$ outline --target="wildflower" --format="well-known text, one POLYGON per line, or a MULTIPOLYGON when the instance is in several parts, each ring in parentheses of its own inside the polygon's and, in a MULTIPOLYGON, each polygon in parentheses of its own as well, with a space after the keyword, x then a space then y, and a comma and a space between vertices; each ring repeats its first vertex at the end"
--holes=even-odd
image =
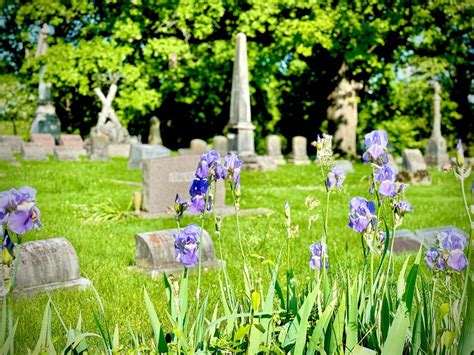
POLYGON ((379 182, 388 181, 395 181, 396 176, 398 172, 398 169, 387 164, 380 166, 376 166, 374 170, 375 180, 379 182))
POLYGON ((445 268, 445 262, 438 248, 434 247, 431 248, 425 252, 425 261, 431 271, 435 268, 439 270, 444 270, 445 268))
POLYGON ((394 197, 396 196, 398 191, 396 182, 386 180, 381 183, 378 192, 384 197, 394 197))
POLYGON ((361 233, 365 231, 369 227, 369 223, 375 226, 376 221, 375 212, 375 206, 373 202, 361 197, 353 197, 350 202, 350 212, 349 217, 350 221, 348 226, 356 231, 361 233))
POLYGON ((335 166, 328 174, 327 180, 326 183, 326 187, 329 189, 336 187, 340 190, 345 179, 345 174, 344 170, 340 167, 339 166, 335 166))
POLYGON ((192 224, 184 228, 179 232, 174 234, 175 241, 176 261, 181 263, 188 268, 196 266, 198 262, 199 240, 200 242, 199 226, 192 224))
POLYGON ((192 213, 200 213, 204 211, 205 207, 205 196, 207 193, 208 187, 208 183, 207 179, 195 179, 192 183, 189 192, 191 196, 191 204, 188 210, 192 213))
POLYGON ((188 205, 186 201, 181 201, 178 194, 176 194, 175 202, 174 203, 173 207, 175 211, 177 220, 178 219, 180 219, 185 211, 188 207, 188 205))
POLYGON ((2 256, 2 264, 9 266, 10 266, 14 258, 13 250, 15 246, 10 237, 7 231, 5 231, 4 234, 1 248, 2 256))
POLYGON ((365 143, 367 150, 363 155, 363 161, 368 162, 371 160, 375 161, 382 160, 387 163, 388 159, 386 148, 388 141, 387 132, 382 130, 375 130, 365 136, 365 143))
POLYGON ((467 266, 467 259, 462 249, 456 249, 450 251, 447 261, 448 266, 455 271, 460 271, 464 270, 467 266))
POLYGON ((224 158, 224 167, 227 171, 227 178, 229 182, 234 183, 237 189, 240 185, 240 170, 243 164, 243 163, 238 157, 235 153, 232 152, 227 154, 224 158))
POLYGON ((465 161, 464 156, 464 150, 462 145, 462 141, 460 138, 456 146, 456 162, 459 168, 463 166, 465 161))
POLYGON ((333 157, 332 142, 333 137, 324 133, 322 138, 318 135, 316 141, 311 144, 316 147, 317 151, 317 159, 320 164, 329 168, 333 164, 332 155, 333 157))
POLYGON ((10 230, 19 235, 23 235, 24 234, 32 229, 41 228, 40 216, 40 212, 36 205, 36 190, 30 187, 24 186, 17 190, 13 189, 6 191, 0 193, 0 224, 6 224, 10 230))
POLYGON ((319 242, 313 242, 315 243, 311 244, 310 249, 311 256, 309 261, 309 265, 311 269, 321 269, 324 261, 325 267, 328 268, 329 264, 327 260, 327 246, 325 243, 319 242))
POLYGON ((464 234, 458 232, 453 229, 449 229, 444 231, 439 234, 437 238, 440 246, 443 250, 450 251, 457 249, 463 250, 467 244, 467 240, 464 234))

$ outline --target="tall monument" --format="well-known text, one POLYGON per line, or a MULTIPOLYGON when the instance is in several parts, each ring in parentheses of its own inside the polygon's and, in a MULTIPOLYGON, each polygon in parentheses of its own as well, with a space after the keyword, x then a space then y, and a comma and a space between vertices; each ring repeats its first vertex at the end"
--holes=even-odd
POLYGON ((441 91, 441 87, 439 83, 435 81, 433 84, 434 89, 433 110, 434 119, 433 120, 433 130, 426 149, 425 159, 427 164, 430 166, 434 166, 438 168, 442 168, 445 164, 449 164, 449 157, 447 151, 446 141, 441 133, 441 116, 440 105, 441 99, 440 95, 441 91))
MULTIPOLYGON (((39 95, 38 104, 33 122, 30 129, 30 133, 48 133, 53 135, 57 143, 59 142, 60 128, 60 122, 56 114, 55 107, 51 97, 51 83, 44 83, 45 66, 43 65, 40 70, 39 77, 39 95)), ((39 32, 38 47, 37 45, 36 57, 44 55, 47 51, 47 38, 49 34, 49 26, 45 23, 39 32)))
POLYGON ((244 162, 247 168, 257 168, 257 157, 255 153, 254 133, 255 127, 251 122, 251 114, 247 57, 246 36, 242 32, 236 35, 236 43, 235 60, 233 66, 232 88, 230 110, 230 118, 228 126, 229 151, 235 151, 244 162))

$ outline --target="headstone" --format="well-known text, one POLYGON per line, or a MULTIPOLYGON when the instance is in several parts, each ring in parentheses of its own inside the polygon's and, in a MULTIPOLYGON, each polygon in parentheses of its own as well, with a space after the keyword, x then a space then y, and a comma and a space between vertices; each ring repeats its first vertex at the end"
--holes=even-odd
POLYGON ((130 149, 130 153, 128 163, 128 169, 142 169, 143 161, 150 159, 156 159, 160 158, 169 157, 171 153, 169 149, 165 147, 160 145, 140 144, 132 144, 130 149))
POLYGON ((57 160, 66 161, 79 161, 80 159, 80 151, 66 146, 56 146, 54 149, 54 154, 57 160))
POLYGON ((310 161, 307 154, 307 140, 305 137, 299 136, 295 136, 292 140, 292 152, 290 157, 289 162, 290 163, 297 165, 306 165, 310 164, 310 161))
POLYGON ((434 94, 434 100, 433 111, 434 115, 433 126, 433 130, 426 149, 426 153, 425 157, 426 163, 430 166, 434 166, 440 169, 445 165, 449 163, 449 157, 447 151, 446 141, 441 133, 441 116, 440 105, 441 97, 440 99, 441 87, 437 81, 433 83, 435 93, 434 94))
POLYGON ((157 117, 153 116, 150 121, 150 129, 149 134, 148 143, 152 145, 163 145, 162 141, 160 129, 160 122, 157 117))
MULTIPOLYGON (((77 255, 73 247, 69 241, 64 238, 52 238, 54 239, 41 240, 28 242, 21 244, 20 260, 17 271, 15 292, 29 294, 41 291, 50 291, 55 289, 72 287, 85 288, 92 283, 88 280, 81 277, 79 263, 77 255)), ((6 265, 1 265, 0 289, 4 289, 4 278, 3 276, 6 271, 6 265)))
POLYGON ((111 143, 108 147, 108 153, 109 157, 115 157, 128 158, 130 154, 131 144, 125 144, 127 143, 121 144, 115 144, 111 143))
POLYGON ((51 134, 47 133, 32 133, 31 136, 30 141, 37 144, 42 146, 48 154, 52 154, 54 150, 55 144, 55 140, 53 136, 51 134))
POLYGON ((274 159, 269 156, 257 156, 257 161, 259 169, 264 171, 273 170, 277 169, 277 165, 274 159))
POLYGON ((236 43, 235 58, 233 66, 232 86, 230 110, 230 118, 228 126, 229 151, 235 151, 244 162, 247 169, 258 168, 256 160, 254 137, 254 133, 255 127, 251 121, 250 95, 248 74, 247 51, 246 36, 242 33, 238 33, 236 37, 236 43))
MULTIPOLYGON (((159 159, 143 160, 142 186, 143 194, 143 209, 150 213, 165 213, 174 203, 177 192, 182 200, 189 199, 189 190, 191 183, 195 176, 195 172, 199 161, 199 156, 185 155, 184 156, 168 157, 159 159)), ((220 207, 224 206, 225 198, 225 188, 224 183, 221 179, 217 184, 216 195, 216 207, 220 207)))
POLYGON ((13 153, 21 153, 21 149, 22 143, 24 143, 23 139, 19 136, 11 135, 0 135, 0 143, 6 143, 10 146, 13 153))
POLYGON ((354 172, 354 169, 352 164, 351 161, 347 160, 336 160, 335 163, 335 165, 341 168, 346 174, 352 172, 354 172))
POLYGON ((393 250, 395 253, 408 252, 417 252, 419 249, 423 241, 421 240, 412 232, 409 230, 405 229, 403 230, 399 230, 395 232, 395 237, 394 241, 393 250))
POLYGON ((286 164, 286 162, 282 154, 281 149, 281 137, 277 135, 270 135, 266 138, 267 152, 268 156, 272 158, 274 160, 275 164, 280 165, 286 164))
POLYGON ((200 155, 205 153, 208 151, 207 144, 204 140, 200 139, 192 139, 190 143, 190 153, 196 155, 200 155))
POLYGON ((213 138, 213 149, 217 151, 216 152, 222 156, 225 156, 228 152, 228 139, 224 136, 222 136, 218 135, 213 138))
POLYGON ((46 161, 48 160, 47 154, 44 148, 41 146, 35 143, 26 143, 26 142, 22 144, 21 152, 23 160, 27 160, 46 161))
POLYGON ((417 238, 417 239, 421 240, 423 244, 427 247, 431 247, 435 245, 436 243, 438 234, 447 230, 452 229, 453 229, 458 233, 464 234, 468 240, 468 234, 454 226, 450 225, 447 226, 436 227, 430 228, 419 229, 415 231, 417 238))
MULTIPOLYGON (((184 266, 180 263, 176 261, 176 254, 174 246, 175 239, 173 234, 177 233, 177 229, 170 229, 153 232, 140 233, 135 236, 136 246, 136 268, 152 276, 161 276, 162 273, 170 273, 184 271, 184 266)), ((201 263, 202 268, 208 268, 220 266, 222 261, 216 259, 213 243, 207 231, 204 230, 200 239, 201 255, 202 258, 201 263)))
POLYGON ((6 143, 0 143, 0 161, 10 161, 14 160, 14 158, 12 150, 10 145, 6 143))
POLYGON ((61 134, 59 143, 61 146, 65 146, 82 152, 84 149, 84 141, 83 141, 81 136, 76 134, 61 134))
POLYGON ((419 170, 426 170, 426 164, 421 152, 419 149, 404 149, 402 153, 403 162, 402 164, 404 169, 409 172, 415 172, 419 170))
MULTIPOLYGON (((44 82, 45 66, 43 65, 40 70, 39 77, 39 95, 38 104, 35 116, 30 129, 30 134, 41 133, 47 133, 53 135, 56 142, 58 142, 61 129, 60 128, 60 122, 57 116, 54 104, 52 100, 51 93, 52 84, 44 82)), ((48 45, 47 44, 47 38, 49 35, 49 26, 45 23, 40 31, 38 41, 36 57, 46 54, 48 45)))
POLYGON ((92 134, 90 138, 90 150, 88 151, 89 159, 94 160, 105 161, 109 160, 108 149, 110 142, 107 136, 99 134, 92 134))
POLYGON ((396 160, 392 154, 388 154, 388 159, 389 165, 393 167, 397 167, 398 165, 398 164, 396 160))

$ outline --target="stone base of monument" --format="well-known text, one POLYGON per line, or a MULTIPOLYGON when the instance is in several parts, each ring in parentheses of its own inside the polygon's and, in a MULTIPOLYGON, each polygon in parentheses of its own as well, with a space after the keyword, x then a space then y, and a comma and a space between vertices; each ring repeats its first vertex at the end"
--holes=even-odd
MULTIPOLYGON (((174 211, 170 210, 167 212, 153 212, 141 211, 135 215, 141 218, 148 219, 154 218, 173 217, 174 219, 174 211)), ((270 209, 261 207, 259 208, 247 209, 239 210, 239 216, 244 217, 242 216, 259 215, 268 215, 274 213, 274 211, 270 209)), ((222 206, 220 207, 216 207, 215 210, 216 215, 223 217, 231 216, 235 215, 235 210, 233 206, 222 206)), ((184 213, 188 215, 188 212, 184 213)))
MULTIPOLYGON (((83 289, 91 285, 91 281, 81 277, 79 264, 77 255, 73 247, 69 241, 64 238, 53 238, 53 239, 34 241, 21 244, 20 260, 17 272, 15 293, 22 294, 33 294, 39 292, 72 287, 83 289)), ((0 269, 1 273, 0 282, 0 297, 5 293, 4 282, 4 276, 7 271, 6 266, 2 265, 0 269)))
POLYGON ((277 169, 277 164, 273 158, 268 156, 257 156, 257 162, 259 169, 260 170, 264 171, 275 170, 277 169))
MULTIPOLYGON (((152 276, 160 276, 164 273, 172 273, 181 272, 185 269, 182 264, 176 261, 176 255, 174 245, 174 234, 177 233, 177 229, 168 229, 159 231, 144 233, 140 233, 135 236, 136 246, 136 266, 132 269, 143 272, 152 276)), ((201 238, 201 247, 202 267, 206 269, 220 266, 223 262, 215 258, 215 252, 212 240, 207 231, 203 230, 201 238)))
POLYGON ((109 157, 113 157, 128 158, 130 154, 130 144, 113 144, 111 143, 108 147, 108 153, 109 157))
POLYGON ((400 182, 416 185, 431 185, 432 183, 432 178, 430 173, 426 170, 420 170, 413 173, 406 171, 401 171, 401 172, 397 174, 396 180, 400 182))
POLYGON ((311 162, 309 158, 307 157, 291 157, 288 161, 289 164, 298 165, 309 165, 311 162))

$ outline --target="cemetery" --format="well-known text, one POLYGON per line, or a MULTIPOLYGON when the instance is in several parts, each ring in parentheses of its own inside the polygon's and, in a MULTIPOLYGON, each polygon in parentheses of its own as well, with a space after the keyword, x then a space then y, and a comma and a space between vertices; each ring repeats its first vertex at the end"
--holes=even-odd
POLYGON ((470 65, 472 29, 468 25, 473 6, 459 3, 384 5, 361 1, 334 4, 253 1, 248 3, 186 2, 151 4, 142 1, 103 3, 85 0, 72 4, 54 0, 50 5, 35 0, 24 4, 6 1, 1 27, 8 34, 2 59, 0 123, 0 354, 154 354, 474 354, 474 268, 473 264, 474 158, 470 65))

